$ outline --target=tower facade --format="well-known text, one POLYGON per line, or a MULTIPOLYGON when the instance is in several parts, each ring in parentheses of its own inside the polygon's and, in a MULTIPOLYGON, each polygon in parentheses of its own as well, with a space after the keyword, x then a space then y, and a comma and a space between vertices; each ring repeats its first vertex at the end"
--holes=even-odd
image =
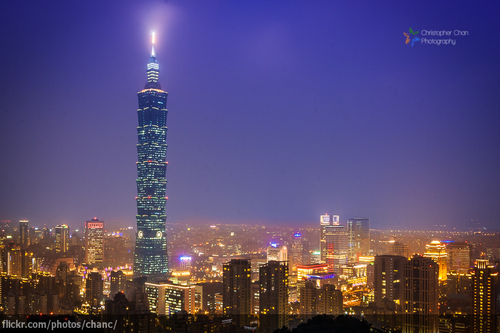
POLYGON ((87 264, 91 264, 103 262, 104 258, 104 221, 99 221, 95 216, 93 219, 85 222, 85 261, 87 264))
POLYGON ((415 254, 412 258, 405 263, 403 278, 404 278, 404 284, 402 304, 403 318, 403 333, 411 333, 415 332, 424 333, 433 333, 438 331, 438 315, 439 289, 438 284, 439 266, 433 259, 424 257, 415 254))
POLYGON ((326 245, 326 260, 325 260, 328 265, 328 272, 337 274, 338 276, 341 272, 341 266, 348 263, 348 233, 345 229, 343 225, 330 225, 325 227, 325 232, 324 230, 326 245))
POLYGON ((374 298, 376 306, 380 308, 391 308, 400 310, 404 284, 403 273, 404 275, 404 268, 407 261, 406 257, 395 255, 383 255, 375 257, 374 266, 374 298))
POLYGON ((497 331, 497 303, 498 273, 492 265, 490 265, 488 259, 477 259, 472 274, 472 327, 472 332, 488 333, 497 331))
POLYGON ((271 333, 280 328, 284 327, 288 327, 288 318, 289 314, 288 307, 288 297, 289 293, 288 276, 288 263, 284 261, 271 261, 259 268, 260 278, 260 307, 261 332, 267 333, 271 333))
POLYGON ((326 262, 327 249, 326 240, 326 230, 327 226, 335 225, 339 225, 339 215, 331 215, 325 214, 320 216, 320 242, 321 262, 326 262))
POLYGON ((447 267, 448 255, 446 249, 446 245, 441 243, 441 242, 436 240, 431 242, 431 244, 426 244, 424 256, 425 257, 433 259, 439 266, 439 281, 446 281, 447 277, 447 267))
POLYGON ((223 311, 224 315, 230 315, 235 316, 235 320, 240 327, 249 323, 249 316, 252 312, 251 307, 251 265, 249 261, 244 259, 233 259, 228 263, 224 264, 223 269, 223 311))
POLYGON ((138 92, 139 107, 138 112, 138 140, 137 149, 138 155, 137 170, 138 174, 137 183, 137 213, 136 217, 137 225, 136 243, 134 257, 134 276, 147 276, 152 279, 165 277, 168 270, 168 264, 166 234, 165 230, 166 218, 165 208, 166 204, 166 170, 168 162, 166 162, 166 152, 167 148, 166 139, 167 129, 166 125, 167 111, 166 107, 167 97, 167 92, 163 91, 158 81, 159 73, 159 65, 154 50, 154 34, 153 37, 153 48, 147 68, 147 82, 144 89, 138 92))
POLYGON ((69 247, 69 228, 67 225, 63 224, 64 225, 57 225, 55 228, 55 249, 56 253, 65 253, 68 251, 69 247))
POLYGON ((20 231, 19 239, 21 246, 24 248, 28 247, 30 245, 29 230, 29 221, 27 220, 20 220, 19 223, 19 233, 20 231))
POLYGON ((370 235, 369 218, 355 218, 347 220, 348 239, 349 253, 349 260, 354 262, 357 261, 357 257, 360 255, 368 255, 370 248, 370 235))

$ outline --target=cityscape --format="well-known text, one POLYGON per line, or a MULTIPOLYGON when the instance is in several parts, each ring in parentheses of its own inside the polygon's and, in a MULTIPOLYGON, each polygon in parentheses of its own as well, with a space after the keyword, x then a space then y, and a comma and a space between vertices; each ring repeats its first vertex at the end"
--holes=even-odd
MULTIPOLYGON (((337 12, 351 13, 351 25, 367 18, 350 6, 324 2, 305 8, 303 4, 261 3, 215 5, 147 0, 143 5, 129 0, 120 8, 105 4, 92 22, 90 5, 68 3, 64 9, 37 4, 27 10, 22 23, 11 23, 42 38, 28 53, 39 54, 31 63, 26 61, 27 43, 19 43, 19 59, 4 74, 14 78, 0 90, 7 104, 2 116, 2 204, 0 205, 0 328, 15 331, 38 329, 58 331, 77 329, 96 332, 500 332, 500 138, 495 125, 498 124, 498 45, 485 45, 480 32, 499 23, 493 23, 493 9, 485 6, 452 9, 456 19, 439 22, 404 16, 422 25, 419 31, 393 18, 379 28, 403 28, 390 34, 401 39, 387 42, 386 49, 373 51, 380 63, 363 60, 365 52, 338 34, 338 40, 327 36, 346 21, 337 12), (422 68, 406 70, 402 59, 394 64, 380 52, 464 65, 470 57, 478 62, 474 69, 445 67, 436 77, 422 75, 422 68), (77 74, 101 56, 104 65, 72 79, 62 45, 51 39, 54 28, 74 27, 78 42, 65 42, 77 74), (109 19, 122 28, 142 30, 128 37, 123 33, 104 43, 92 29, 107 27, 106 15, 115 11, 121 15, 109 19), (59 16, 34 33, 38 12, 59 16), (409 97, 416 103, 406 104, 401 83, 418 83, 409 97), (61 73, 47 73, 53 60, 46 60, 57 49, 61 73), (252 46, 238 51, 237 41, 242 38, 252 46), (308 23, 300 33, 291 21, 308 23), (478 97, 483 99, 475 112, 469 108, 478 97), (214 21, 198 21, 213 10, 214 21), (362 81, 376 82, 372 93, 362 81), (192 67, 183 67, 194 59, 204 59, 192 67), (183 49, 192 33, 194 44, 183 49), (245 25, 258 16, 260 23, 245 25), (31 105, 40 105, 40 110, 30 111, 31 105), (47 87, 36 82, 47 78, 47 87), (211 43, 227 46, 211 49, 211 43), (388 68, 396 72, 380 74, 388 68)), ((0 5, 13 14, 24 10, 19 5, 0 5)), ((387 5, 372 7, 377 13, 386 13, 387 5)), ((18 45, 6 36, 5 45, 18 45)))

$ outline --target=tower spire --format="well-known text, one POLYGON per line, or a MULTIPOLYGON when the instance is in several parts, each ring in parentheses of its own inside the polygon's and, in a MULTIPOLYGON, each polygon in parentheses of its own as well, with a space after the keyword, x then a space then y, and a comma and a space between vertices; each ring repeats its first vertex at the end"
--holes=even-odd
POLYGON ((152 46, 151 57, 156 57, 154 48, 155 40, 155 32, 152 32, 152 46))
POLYGON ((158 64, 154 48, 155 40, 155 34, 156 33, 152 32, 152 49, 149 63, 147 65, 147 80, 148 78, 145 88, 148 89, 152 88, 155 89, 161 89, 161 87, 158 81, 159 73, 159 64, 158 64))

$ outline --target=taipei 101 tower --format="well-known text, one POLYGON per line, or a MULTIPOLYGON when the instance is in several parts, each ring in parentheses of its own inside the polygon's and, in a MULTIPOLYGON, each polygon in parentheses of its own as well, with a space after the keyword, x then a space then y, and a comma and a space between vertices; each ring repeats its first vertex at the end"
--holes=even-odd
POLYGON ((137 229, 133 271, 135 277, 146 276, 152 280, 166 278, 168 267, 167 245, 165 228, 166 224, 166 170, 168 162, 166 162, 166 152, 167 148, 166 139, 167 129, 166 125, 167 111, 166 107, 167 97, 167 92, 163 91, 158 80, 159 76, 159 66, 154 50, 155 36, 153 32, 152 39, 152 50, 149 63, 147 65, 147 82, 143 90, 138 93, 139 107, 137 111, 138 115, 138 140, 137 149, 138 155, 137 170, 138 174, 137 183, 137 229))

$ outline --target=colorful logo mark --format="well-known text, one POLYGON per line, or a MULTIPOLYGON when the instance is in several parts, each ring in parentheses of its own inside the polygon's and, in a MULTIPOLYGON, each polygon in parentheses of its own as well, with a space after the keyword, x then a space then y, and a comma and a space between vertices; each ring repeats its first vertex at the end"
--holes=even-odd
POLYGON ((410 26, 409 30, 409 33, 410 34, 406 33, 403 34, 407 37, 406 38, 405 44, 408 44, 411 40, 411 45, 413 48, 414 42, 419 41, 421 39, 415 36, 421 31, 413 31, 413 30, 410 26), (410 39, 410 35, 408 35, 411 34, 412 34, 414 38, 412 39, 410 39))

